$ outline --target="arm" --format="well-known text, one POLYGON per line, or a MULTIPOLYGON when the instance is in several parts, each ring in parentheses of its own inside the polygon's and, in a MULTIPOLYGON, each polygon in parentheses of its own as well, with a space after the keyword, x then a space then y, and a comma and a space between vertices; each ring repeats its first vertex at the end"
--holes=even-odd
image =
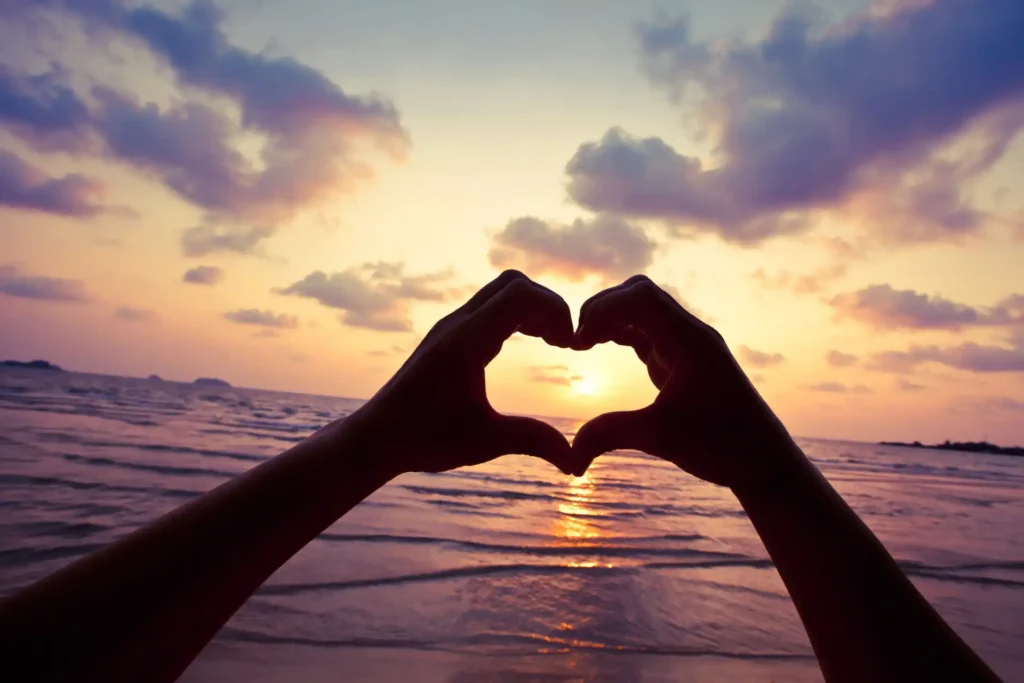
POLYGON ((502 342, 515 331, 540 336, 552 344, 568 346, 573 335, 568 307, 558 296, 511 271, 486 286, 464 306, 438 323, 402 368, 372 400, 345 420, 332 423, 294 448, 232 480, 110 546, 71 565, 0 603, 0 650, 5 668, 47 680, 174 681, 219 629, 277 568, 346 512, 397 475, 410 471, 441 471, 485 462, 505 453, 527 453, 544 458, 567 472, 577 469, 571 447, 557 429, 535 420, 500 415, 487 403, 483 369, 500 350, 502 342))
POLYGON ((641 275, 593 297, 582 308, 575 348, 584 349, 609 341, 633 347, 660 392, 653 404, 642 410, 601 415, 580 428, 572 446, 587 462, 601 453, 620 448, 633 448, 664 458, 702 479, 731 488, 748 514, 791 595, 828 682, 932 680, 992 681, 998 678, 926 602, 878 540, 807 459, 747 379, 719 335, 641 275))

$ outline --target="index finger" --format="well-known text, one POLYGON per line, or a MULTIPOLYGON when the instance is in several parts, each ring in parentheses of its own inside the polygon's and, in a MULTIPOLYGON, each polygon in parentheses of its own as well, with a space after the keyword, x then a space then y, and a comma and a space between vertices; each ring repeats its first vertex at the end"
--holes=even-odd
POLYGON ((531 336, 539 337, 551 345, 567 348, 573 343, 573 332, 571 314, 568 305, 560 296, 528 279, 514 279, 469 316, 467 326, 474 344, 479 343, 487 363, 497 355, 503 342, 518 331, 531 336))

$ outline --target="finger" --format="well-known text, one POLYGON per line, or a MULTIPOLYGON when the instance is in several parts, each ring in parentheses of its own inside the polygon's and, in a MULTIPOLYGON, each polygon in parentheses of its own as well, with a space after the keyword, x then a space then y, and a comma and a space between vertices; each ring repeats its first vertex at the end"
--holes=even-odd
POLYGON ((585 315, 595 302, 610 294, 627 288, 634 284, 648 279, 646 275, 639 274, 632 276, 618 285, 603 290, 592 296, 582 304, 580 312, 580 323, 585 315))
POLYGON ((597 456, 610 451, 624 449, 637 450, 649 453, 656 449, 653 428, 656 422, 653 415, 654 407, 649 406, 640 410, 615 412, 603 414, 589 421, 579 428, 573 441, 572 448, 580 462, 588 466, 597 456))
POLYGON ((510 269, 504 271, 493 280, 478 291, 462 306, 460 310, 466 313, 471 313, 480 307, 496 294, 513 281, 517 279, 528 279, 526 275, 519 271, 510 269))
POLYGON ((525 417, 498 415, 491 431, 496 450, 496 455, 521 454, 539 457, 552 464, 565 474, 572 474, 579 469, 579 460, 565 436, 552 426, 539 420, 525 417))
POLYGON ((644 333, 656 347, 673 341, 670 333, 674 319, 680 319, 668 301, 659 296, 660 289, 645 277, 631 285, 606 294, 600 298, 592 300, 586 311, 581 310, 580 324, 575 336, 574 348, 584 350, 591 348, 596 344, 611 341, 618 332, 628 326, 632 326, 644 333))
POLYGON ((471 315, 466 328, 468 340, 474 348, 479 348, 488 362, 496 356, 503 342, 517 331, 544 339, 547 343, 565 348, 571 345, 573 338, 571 315, 568 305, 560 296, 526 279, 515 279, 471 315))

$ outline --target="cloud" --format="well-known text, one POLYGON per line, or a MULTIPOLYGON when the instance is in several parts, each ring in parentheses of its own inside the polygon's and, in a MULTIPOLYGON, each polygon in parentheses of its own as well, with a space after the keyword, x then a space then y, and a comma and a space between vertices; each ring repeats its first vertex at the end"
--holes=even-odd
POLYGON ((582 280, 594 274, 607 281, 617 281, 645 271, 651 264, 657 244, 649 238, 641 228, 612 216, 598 216, 591 220, 578 219, 568 225, 553 224, 531 217, 523 217, 512 220, 493 237, 489 257, 491 264, 498 268, 515 268, 537 275, 555 275, 571 280, 582 280))
POLYGON ((614 127, 599 141, 582 144, 566 166, 569 197, 587 209, 633 217, 659 219, 680 233, 710 232, 737 243, 756 243, 775 235, 799 232, 810 227, 810 212, 842 206, 885 220, 879 228, 894 240, 950 239, 973 233, 986 221, 986 214, 970 204, 963 188, 998 161, 1024 123, 1024 41, 1024 5, 1016 0, 993 0, 982 7, 966 0, 933 0, 901 5, 889 12, 865 11, 831 24, 804 2, 783 9, 765 36, 755 42, 736 38, 704 43, 693 40, 686 20, 665 18, 638 27, 643 71, 678 102, 693 106, 697 125, 709 132, 710 159, 681 154, 659 137, 638 138, 614 127), (953 141, 965 142, 955 161, 942 154, 953 141))
POLYGON ((927 388, 923 385, 915 383, 901 377, 896 379, 895 385, 897 389, 908 392, 912 392, 925 390, 927 388))
POLYGON ((79 280, 45 276, 23 274, 18 267, 11 265, 0 265, 0 294, 21 298, 57 302, 84 303, 90 300, 83 282, 79 280))
POLYGON ((289 286, 275 291, 280 294, 313 299, 326 307, 343 311, 340 319, 344 325, 391 332, 407 332, 412 330, 412 322, 409 313, 409 301, 428 301, 439 302, 448 300, 455 292, 445 284, 454 276, 450 270, 413 276, 405 275, 403 263, 376 262, 340 272, 328 274, 322 271, 315 271, 289 286))
POLYGON ((279 329, 294 329, 298 327, 299 321, 298 316, 277 313, 267 310, 262 310, 252 308, 223 313, 223 318, 242 325, 249 325, 279 329))
POLYGON ((182 235, 181 244, 183 254, 188 257, 200 257, 218 253, 254 254, 259 252, 260 242, 273 234, 275 230, 268 226, 239 227, 204 224, 185 230, 182 235))
POLYGON ((919 293, 913 290, 897 290, 887 284, 876 284, 860 290, 835 296, 828 302, 840 319, 848 318, 859 321, 877 329, 936 329, 959 330, 965 327, 1019 324, 1024 322, 1024 295, 1014 294, 993 307, 981 309, 952 301, 940 296, 919 293))
POLYGON ((743 363, 756 368, 767 368, 776 366, 784 362, 785 358, 781 353, 768 353, 752 349, 742 344, 737 351, 743 363))
POLYGON ((222 268, 214 266, 207 266, 203 265, 189 269, 183 274, 182 281, 186 283, 208 285, 215 285, 223 281, 225 274, 222 268))
POLYGON ((557 364, 553 365, 529 366, 529 377, 530 381, 565 386, 570 386, 574 383, 583 380, 582 376, 569 374, 569 369, 566 365, 557 364))
POLYGON ((105 210, 99 201, 105 193, 105 185, 99 181, 80 174, 70 174, 59 177, 51 177, 43 170, 25 161, 13 153, 0 149, 0 205, 18 209, 30 210, 72 217, 91 217, 105 210))
MULTIPOLYGON (((392 158, 402 157, 410 144, 393 105, 382 98, 349 95, 320 72, 294 59, 270 57, 233 46, 222 30, 223 15, 211 1, 196 0, 174 15, 151 6, 104 0, 86 2, 55 0, 47 3, 17 2, 22 13, 62 10, 82 19, 91 32, 104 32, 134 41, 168 66, 181 87, 180 97, 163 108, 103 85, 94 86, 86 99, 68 85, 72 75, 62 66, 41 74, 14 74, 10 69, 0 72, 0 124, 39 148, 92 153, 120 161, 144 172, 205 213, 206 228, 259 241, 304 210, 332 202, 372 176, 372 160, 379 151, 392 158), (196 98, 199 92, 236 106, 237 113, 196 98)), ((222 249, 251 254, 254 245, 236 249, 237 239, 222 249)), ((196 236, 186 234, 184 248, 192 249, 196 236)))
POLYGON ((1024 401, 1009 397, 984 397, 974 403, 974 407, 978 412, 989 413, 997 411, 1020 413, 1024 413, 1024 401))
POLYGON ((911 373, 921 364, 934 363, 969 372, 984 373, 1024 372, 1024 346, 1000 347, 969 342, 953 346, 913 346, 905 351, 888 351, 874 354, 869 365, 871 369, 885 372, 900 373, 911 373))
POLYGON ((116 310, 115 315, 119 319, 131 322, 142 322, 155 320, 158 314, 152 310, 126 306, 121 306, 116 310))
POLYGON ((826 355, 826 359, 829 365, 836 367, 848 367, 856 364, 858 360, 858 356, 846 353, 836 350, 829 350, 826 355))
POLYGON ((828 381, 807 385, 804 387, 810 391, 829 393, 870 393, 870 389, 863 385, 846 385, 838 382, 828 381))
POLYGON ((0 64, 0 125, 11 131, 22 141, 40 150, 83 150, 91 145, 90 116, 87 106, 70 87, 64 84, 67 74, 65 70, 58 68, 40 74, 26 75, 15 73, 8 65, 0 64))
POLYGON ((806 294, 817 293, 836 280, 843 277, 846 273, 846 265, 838 265, 819 268, 808 274, 797 274, 784 269, 769 277, 763 268, 752 272, 751 277, 763 287, 767 289, 782 289, 791 291, 797 294, 806 294))

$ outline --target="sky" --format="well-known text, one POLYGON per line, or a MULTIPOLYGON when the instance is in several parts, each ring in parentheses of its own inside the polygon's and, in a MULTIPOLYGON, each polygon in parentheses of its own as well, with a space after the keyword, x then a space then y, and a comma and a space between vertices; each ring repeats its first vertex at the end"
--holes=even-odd
MULTIPOLYGON (((575 312, 587 297, 636 273, 645 273, 721 332, 765 399, 796 435, 857 440, 974 439, 1024 444, 1024 4, 1017 0, 614 2, 607 0, 525 0, 515 3, 304 0, 133 2, 126 0, 3 0, 0 11, 0 358, 49 360, 72 370, 188 381, 210 375, 247 387, 369 398, 398 368, 432 324, 505 268, 517 268, 563 295, 575 312)), ((574 354, 516 334, 488 369, 488 392, 496 408, 512 412, 581 418, 647 404, 656 393, 631 350, 609 346, 574 354)))

